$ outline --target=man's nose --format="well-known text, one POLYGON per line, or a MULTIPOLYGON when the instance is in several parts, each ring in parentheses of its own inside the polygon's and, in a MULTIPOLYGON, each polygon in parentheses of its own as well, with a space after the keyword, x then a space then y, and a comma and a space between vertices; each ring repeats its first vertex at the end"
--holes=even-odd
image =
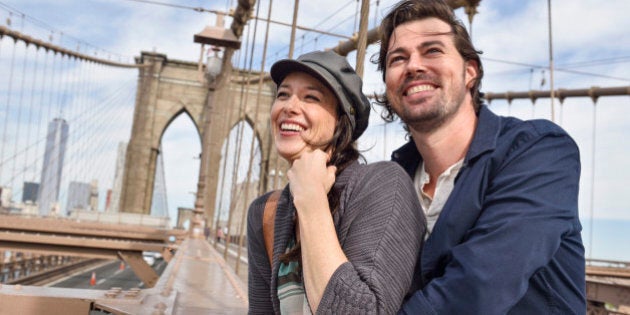
POLYGON ((408 60, 406 69, 407 75, 411 76, 415 76, 417 73, 426 72, 426 68, 425 61, 419 54, 415 54, 415 53, 410 55, 408 60))

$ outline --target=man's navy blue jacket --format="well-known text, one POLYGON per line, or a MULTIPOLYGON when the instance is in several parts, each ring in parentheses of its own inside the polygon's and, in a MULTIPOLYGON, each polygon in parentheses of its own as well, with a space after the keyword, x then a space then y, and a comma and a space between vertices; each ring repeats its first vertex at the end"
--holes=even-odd
MULTIPOLYGON (((485 106, 481 106, 478 116, 478 126, 462 167, 455 181, 455 186, 438 219, 432 233, 425 243, 419 261, 421 273, 416 275, 425 285, 408 299, 401 309, 400 314, 586 314, 585 283, 585 262, 577 204, 580 169, 580 160, 577 145, 566 132, 552 122, 544 120, 523 121, 513 118, 497 116, 485 106)), ((392 159, 400 164, 412 178, 422 158, 411 141, 393 153, 392 159)))

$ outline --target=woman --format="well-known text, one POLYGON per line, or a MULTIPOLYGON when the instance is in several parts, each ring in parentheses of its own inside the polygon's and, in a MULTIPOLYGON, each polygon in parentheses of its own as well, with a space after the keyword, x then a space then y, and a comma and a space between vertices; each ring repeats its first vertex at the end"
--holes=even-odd
POLYGON ((360 155, 355 142, 366 128, 371 104, 361 91, 362 81, 344 58, 332 52, 313 52, 301 56, 296 60, 283 60, 275 63, 270 71, 278 91, 271 112, 272 131, 277 152, 292 165, 287 174, 289 183, 282 192, 277 203, 273 240, 273 258, 269 259, 265 246, 262 224, 264 209, 270 194, 266 194, 256 199, 250 206, 248 217, 249 297, 249 312, 263 314, 327 313, 364 314, 370 313, 393 314, 399 307, 411 284, 413 271, 423 240, 425 229, 425 220, 410 179, 400 167, 391 162, 381 162, 369 165, 359 164, 360 155))

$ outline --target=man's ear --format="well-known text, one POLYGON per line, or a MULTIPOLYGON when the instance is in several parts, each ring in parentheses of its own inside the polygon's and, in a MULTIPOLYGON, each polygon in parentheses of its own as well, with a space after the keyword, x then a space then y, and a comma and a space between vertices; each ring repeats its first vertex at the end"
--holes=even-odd
POLYGON ((478 71, 478 64, 476 60, 469 60, 465 62, 465 76, 466 88, 469 89, 472 87, 477 79, 478 71))

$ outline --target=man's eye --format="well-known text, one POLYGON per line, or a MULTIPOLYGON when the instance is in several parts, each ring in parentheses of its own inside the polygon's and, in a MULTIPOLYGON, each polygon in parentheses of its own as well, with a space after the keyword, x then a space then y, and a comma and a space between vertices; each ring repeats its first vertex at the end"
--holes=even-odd
POLYGON ((427 53, 431 54, 432 53, 441 53, 442 51, 441 49, 437 48, 429 48, 427 51, 427 53))
POLYGON ((398 55, 399 56, 393 56, 389 59, 388 64, 390 65, 403 60, 406 59, 402 56, 398 55))
POLYGON ((278 92, 276 98, 279 99, 287 98, 288 97, 288 93, 284 92, 278 92))

